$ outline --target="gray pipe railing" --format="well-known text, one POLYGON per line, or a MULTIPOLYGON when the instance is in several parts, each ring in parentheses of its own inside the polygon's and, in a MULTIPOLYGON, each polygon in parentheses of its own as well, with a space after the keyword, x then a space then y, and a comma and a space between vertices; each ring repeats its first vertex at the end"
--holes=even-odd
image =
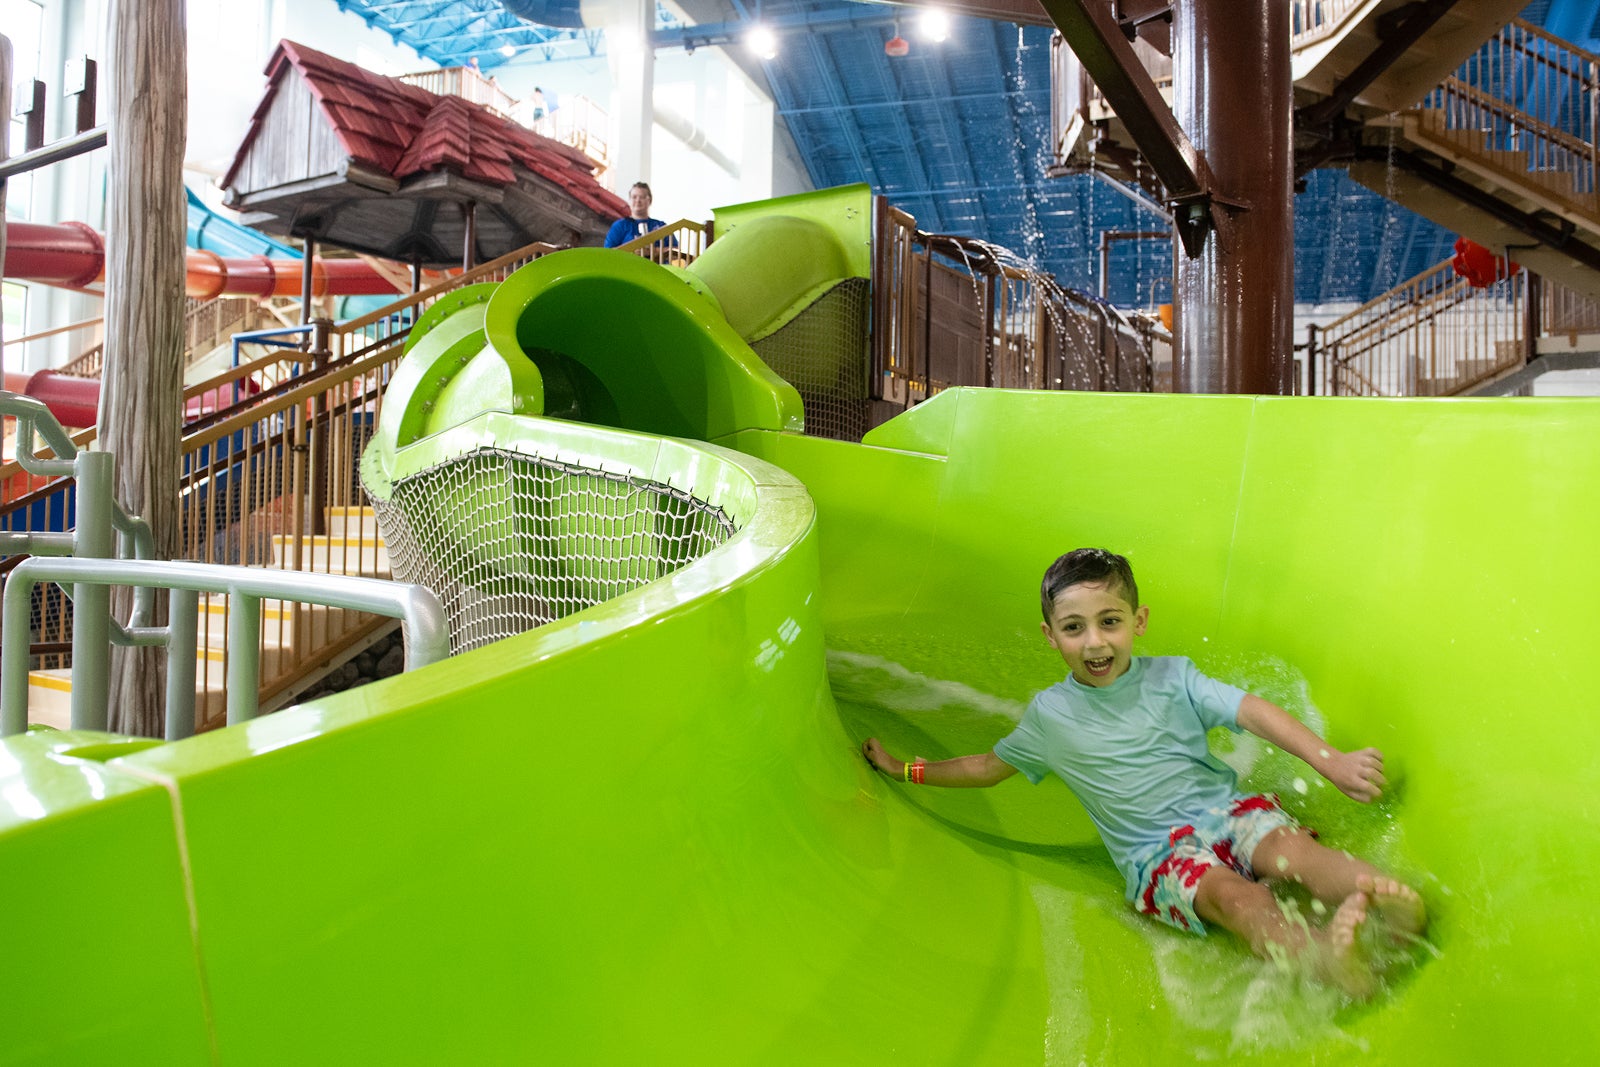
MULTIPOLYGON (((104 593, 111 586, 172 590, 169 626, 143 628, 135 637, 137 643, 166 646, 168 671, 165 734, 169 741, 193 734, 198 624, 198 592, 228 594, 227 722, 231 725, 258 715, 260 601, 267 597, 359 611, 401 619, 407 671, 448 657, 449 637, 444 610, 434 594, 422 586, 371 578, 323 574, 313 575, 232 565, 95 558, 31 558, 16 566, 6 581, 0 639, 0 736, 22 733, 27 727, 28 668, 32 590, 38 582, 72 582, 77 590, 96 589, 104 593)), ((79 683, 98 676, 102 695, 110 634, 88 635, 81 650, 75 618, 72 729, 105 729, 107 708, 103 694, 95 707, 76 699, 79 683)))

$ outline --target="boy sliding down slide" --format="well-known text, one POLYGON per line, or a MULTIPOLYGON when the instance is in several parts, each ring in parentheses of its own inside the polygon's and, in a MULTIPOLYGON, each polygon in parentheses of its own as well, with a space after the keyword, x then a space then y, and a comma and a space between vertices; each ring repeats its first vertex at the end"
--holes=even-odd
POLYGON ((1384 785, 1381 753, 1371 748, 1346 753, 1331 747, 1277 705, 1201 674, 1187 657, 1132 657, 1133 638, 1145 632, 1149 607, 1140 605, 1134 577, 1126 558, 1101 549, 1079 549, 1062 556, 1046 571, 1041 591, 1044 635, 1071 669, 1067 679, 1035 696, 1015 730, 988 752, 941 761, 903 763, 870 737, 861 750, 878 770, 907 782, 950 787, 990 787, 1020 771, 1035 785, 1049 772, 1059 776, 1082 802, 1126 881, 1126 896, 1139 912, 1200 935, 1211 922, 1242 938, 1259 956, 1289 960, 1309 976, 1361 999, 1373 994, 1377 977, 1355 938, 1358 928, 1374 914, 1400 939, 1419 936, 1426 924, 1425 904, 1413 889, 1347 853, 1323 847, 1268 795, 1242 796, 1234 772, 1208 752, 1205 732, 1216 725, 1250 732, 1304 761, 1351 798, 1366 804, 1379 796, 1384 785), (1285 881, 1299 881, 1333 916, 1319 929, 1287 919, 1268 886, 1285 881))

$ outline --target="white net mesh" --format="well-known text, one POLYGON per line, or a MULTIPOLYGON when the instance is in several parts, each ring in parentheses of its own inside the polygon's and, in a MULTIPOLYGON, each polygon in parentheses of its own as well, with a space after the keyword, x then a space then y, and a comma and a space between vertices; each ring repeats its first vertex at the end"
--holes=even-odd
POLYGON ((852 278, 840 282, 782 328, 750 345, 769 367, 798 391, 803 403, 806 435, 858 442, 869 427, 869 386, 868 312, 870 305, 870 284, 866 279, 852 278))
POLYGON ((673 571, 719 546, 736 532, 735 524, 721 509, 682 491, 646 480, 499 449, 479 449, 397 481, 387 501, 371 494, 395 579, 422 584, 438 595, 447 612, 453 653, 491 643, 613 598, 673 571))

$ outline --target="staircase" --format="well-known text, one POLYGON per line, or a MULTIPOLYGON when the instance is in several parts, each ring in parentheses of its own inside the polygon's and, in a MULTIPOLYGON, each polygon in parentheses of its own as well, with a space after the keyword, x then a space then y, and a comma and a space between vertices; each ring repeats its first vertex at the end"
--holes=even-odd
MULTIPOLYGON (((405 335, 424 309, 465 285, 500 281, 553 247, 535 243, 356 319, 318 330, 313 344, 318 370, 306 367, 307 352, 279 349, 184 390, 186 403, 209 394, 232 396, 235 383, 260 383, 247 403, 188 424, 181 448, 178 557, 185 560, 319 573, 388 576, 388 551, 378 538, 376 521, 355 478, 356 462, 381 409, 382 391, 402 356, 405 335)), ((389 633, 396 624, 392 618, 262 601, 259 707, 268 711, 311 689, 322 677, 389 633)), ((42 608, 33 638, 37 670, 31 671, 30 721, 55 724, 67 721, 71 690, 65 667, 70 639, 70 604, 56 586, 40 585, 42 608)), ((15 461, 0 463, 0 487, 18 481, 34 491, 0 504, 0 529, 66 530, 72 479, 56 478, 34 487, 15 461)), ((226 598, 211 596, 199 632, 196 726, 201 730, 222 724, 226 658, 226 598)), ((77 449, 88 449, 96 436, 92 427, 71 438, 77 449)), ((0 579, 23 558, 0 557, 0 579)))
MULTIPOLYGON (((1291 0, 1292 64, 1295 88, 1297 158, 1302 171, 1321 165, 1343 165, 1356 181, 1450 230, 1498 252, 1585 297, 1600 297, 1600 194, 1596 176, 1600 119, 1600 58, 1515 18, 1526 0, 1460 0, 1453 4, 1379 0, 1291 0)), ((1094 169, 1126 181, 1150 181, 1128 134, 1091 85, 1071 81, 1082 76, 1072 59, 1059 56, 1056 80, 1057 172, 1094 169)), ((1157 85, 1170 85, 1170 59, 1136 41, 1157 85)))
MULTIPOLYGON (((314 670, 299 673, 294 688, 301 689, 361 650, 362 642, 351 637, 361 630, 376 635, 393 623, 375 616, 321 605, 293 603, 269 599, 261 602, 259 665, 261 679, 276 679, 290 663, 305 658, 295 653, 342 644, 341 653, 314 670)), ((389 559, 371 507, 336 507, 326 509, 326 534, 298 537, 300 566, 294 566, 296 538, 291 534, 273 534, 271 567, 382 578, 390 577, 389 559)), ((224 724, 226 707, 226 643, 229 607, 227 595, 217 595, 202 599, 196 686, 196 727, 203 731, 224 724)), ((29 722, 64 729, 70 727, 71 669, 30 670, 29 722)))
POLYGON ((1600 110, 1600 59, 1523 22, 1514 21, 1498 30, 1471 57, 1409 108, 1390 119, 1388 132, 1374 119, 1366 128, 1363 147, 1348 168, 1353 179, 1450 229, 1494 250, 1511 249, 1515 260, 1585 296, 1600 297, 1600 202, 1596 182, 1596 117, 1600 110))

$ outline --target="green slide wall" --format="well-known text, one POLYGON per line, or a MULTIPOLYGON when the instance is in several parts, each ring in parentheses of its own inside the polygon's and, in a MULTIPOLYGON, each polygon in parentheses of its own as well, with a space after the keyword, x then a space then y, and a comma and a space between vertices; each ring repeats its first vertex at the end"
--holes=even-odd
POLYGON ((734 541, 667 578, 593 610, 424 670, 194 739, 126 754, 72 735, 35 734, 0 744, 0 855, 14 897, 8 956, 28 977, 0 1062, 248 1063, 321 1062, 783 1063, 1126 1064, 1166 1059, 1299 1064, 1584 1062, 1600 1031, 1589 1003, 1599 938, 1585 878, 1596 844, 1597 733, 1584 674, 1600 580, 1586 530, 1600 483, 1600 407, 1581 401, 1400 402, 965 392, 945 393, 853 445, 756 430, 735 438, 748 458, 706 446, 698 460, 759 505, 734 541), (1292 987, 1222 939, 1192 940, 1135 919, 1084 815, 1060 786, 1012 781, 987 792, 912 790, 872 774, 855 750, 866 731, 930 758, 986 747, 1061 669, 1038 635, 1037 578, 1055 553, 1081 543, 1127 550, 1153 612, 1145 652, 1179 653, 1319 719, 1337 744, 1382 746, 1398 775, 1392 801, 1364 808, 1295 783, 1296 770, 1262 755, 1252 776, 1325 831, 1415 878, 1435 913, 1432 957, 1368 1005, 1349 1009, 1292 987))

